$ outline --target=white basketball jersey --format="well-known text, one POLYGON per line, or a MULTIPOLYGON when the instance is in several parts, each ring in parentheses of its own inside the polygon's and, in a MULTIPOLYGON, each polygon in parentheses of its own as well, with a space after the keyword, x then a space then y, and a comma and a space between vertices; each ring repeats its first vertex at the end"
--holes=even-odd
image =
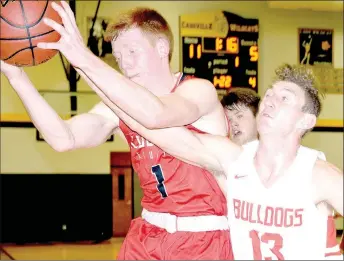
POLYGON ((228 171, 227 185, 228 219, 234 256, 236 260, 284 260, 303 259, 324 260, 324 254, 326 249, 327 231, 327 215, 319 212, 314 204, 312 197, 313 193, 311 184, 312 170, 317 158, 323 156, 317 151, 301 146, 298 151, 296 159, 288 171, 275 182, 271 187, 267 188, 261 183, 253 164, 253 160, 258 147, 258 141, 254 141, 244 145, 244 150, 237 162, 230 167, 228 171))

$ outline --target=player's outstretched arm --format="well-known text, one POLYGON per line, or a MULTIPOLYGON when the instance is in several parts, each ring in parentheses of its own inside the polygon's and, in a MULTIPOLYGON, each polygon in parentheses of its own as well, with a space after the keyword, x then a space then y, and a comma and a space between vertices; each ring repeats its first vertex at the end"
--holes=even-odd
POLYGON ((316 192, 316 201, 319 202, 325 201, 330 205, 341 215, 343 215, 343 171, 342 171, 331 163, 320 160, 318 160, 315 166, 313 176, 313 183, 315 184, 316 192))
MULTIPOLYGON (((131 129, 159 147, 165 152, 190 164, 202 167, 211 171, 214 175, 221 174, 225 174, 225 168, 233 161, 237 158, 241 151, 241 148, 232 142, 226 137, 218 135, 200 134, 190 130, 185 127, 175 127, 160 129, 148 129, 139 123, 108 100, 107 99, 107 104, 114 113, 128 125, 131 129)), ((111 111, 107 113, 111 116, 111 111)))
POLYGON ((108 99, 145 127, 151 129, 180 126, 192 123, 204 116, 210 115, 221 107, 215 88, 209 81, 202 79, 194 79, 186 81, 178 88, 176 92, 159 97, 156 96, 147 89, 133 82, 96 57, 92 54, 86 54, 88 61, 78 68, 101 90, 108 99))
MULTIPOLYGON (((108 102, 113 112, 126 123, 126 125, 149 141, 161 148, 165 152, 188 163, 209 169, 218 171, 222 171, 222 168, 215 155, 208 151, 199 138, 191 131, 184 127, 175 127, 160 129, 148 129, 132 118, 115 105, 108 102)), ((221 136, 218 138, 225 138, 221 136)))
MULTIPOLYGON (((62 152, 79 148, 84 148, 96 146, 104 142, 111 135, 118 125, 118 119, 115 114, 111 112, 113 117, 100 115, 98 112, 102 106, 107 107, 104 105, 98 105, 90 112, 73 117, 65 122, 45 100, 35 88, 23 69, 13 66, 1 61, 1 72, 5 75, 23 103, 34 125, 42 135, 45 140, 54 150, 62 152)), ((101 108, 102 113, 106 110, 101 108)))
POLYGON ((63 22, 63 26, 48 18, 44 19, 45 23, 61 35, 61 39, 57 42, 51 43, 37 43, 38 48, 59 50, 69 61, 76 68, 81 71, 95 84, 91 88, 97 86, 111 102, 117 105, 120 109, 124 111, 131 117, 147 128, 160 128, 178 126, 182 126, 196 121, 201 117, 210 113, 215 109, 214 103, 220 106, 215 89, 208 81, 202 80, 198 80, 199 83, 186 93, 180 93, 165 97, 160 99, 145 88, 133 82, 128 78, 122 75, 91 52, 84 43, 77 25, 73 12, 70 7, 65 1, 61 1, 62 6, 53 3, 52 6, 59 14, 63 22))
POLYGON ((218 158, 220 151, 213 154, 211 150, 208 149, 206 145, 202 143, 202 140, 206 139, 216 144, 226 137, 221 136, 215 136, 213 135, 205 138, 205 134, 201 134, 204 136, 200 136, 184 127, 176 127, 152 130, 144 128, 137 131, 139 133, 151 142, 155 144, 167 153, 187 163, 201 167, 211 171, 215 174, 219 172, 223 173, 223 169, 221 163, 218 158))
POLYGON ((203 134, 197 133, 188 129, 185 127, 175 127, 150 130, 137 123, 133 119, 127 118, 123 118, 127 125, 142 136, 159 147, 167 153, 187 163, 201 167, 211 171, 215 175, 218 173, 223 174, 228 163, 235 159, 240 154, 241 148, 234 144, 226 137, 218 135, 203 134))

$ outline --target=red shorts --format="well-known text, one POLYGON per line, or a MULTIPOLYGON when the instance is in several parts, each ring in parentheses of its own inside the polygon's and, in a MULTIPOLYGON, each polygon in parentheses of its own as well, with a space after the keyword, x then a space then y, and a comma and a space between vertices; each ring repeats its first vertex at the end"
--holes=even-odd
POLYGON ((198 232, 183 232, 169 233, 164 229, 155 226, 147 222, 141 218, 136 218, 131 222, 131 226, 122 246, 117 258, 119 260, 234 260, 233 255, 230 238, 230 234, 228 230, 220 231, 198 232))

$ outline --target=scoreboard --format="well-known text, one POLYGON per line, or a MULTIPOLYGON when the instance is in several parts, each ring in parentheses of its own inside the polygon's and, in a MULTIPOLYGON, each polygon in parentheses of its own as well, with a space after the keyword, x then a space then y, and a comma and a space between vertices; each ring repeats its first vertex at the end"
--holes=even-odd
POLYGON ((258 63, 259 57, 258 46, 259 26, 258 19, 247 19, 232 13, 225 11, 217 11, 183 15, 180 16, 180 39, 181 61, 181 70, 184 74, 206 79, 212 82, 221 97, 230 87, 242 87, 254 89, 258 93, 258 63))

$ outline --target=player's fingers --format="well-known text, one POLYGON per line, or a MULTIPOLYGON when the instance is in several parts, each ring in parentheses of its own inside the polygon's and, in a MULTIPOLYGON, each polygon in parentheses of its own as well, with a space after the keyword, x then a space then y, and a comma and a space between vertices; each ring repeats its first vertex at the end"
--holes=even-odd
POLYGON ((47 25, 52 28, 56 31, 62 36, 60 37, 64 37, 64 39, 67 35, 67 33, 64 27, 56 22, 48 18, 43 18, 43 22, 47 25))
POLYGON ((75 16, 72 10, 69 5, 69 4, 64 1, 60 1, 65 11, 68 16, 71 23, 73 25, 76 27, 77 27, 75 19, 75 16))
POLYGON ((2 60, 0 60, 0 70, 1 72, 5 72, 8 65, 2 60))
POLYGON ((1 69, 6 67, 10 68, 8 67, 14 67, 14 66, 9 64, 2 60, 0 60, 0 67, 1 69))
POLYGON ((66 1, 61 1, 61 3, 64 8, 64 9, 68 16, 72 26, 73 26, 74 29, 73 33, 77 34, 79 36, 80 40, 83 40, 81 36, 80 32, 76 23, 75 15, 74 14, 68 3, 64 2, 66 1))
POLYGON ((56 42, 52 43, 41 42, 37 44, 37 47, 43 49, 51 49, 60 50, 60 44, 56 42))
POLYGON ((65 10, 62 6, 57 4, 54 2, 52 2, 51 7, 57 12, 61 18, 64 26, 67 31, 72 33, 74 28, 71 22, 71 20, 69 16, 65 10))

